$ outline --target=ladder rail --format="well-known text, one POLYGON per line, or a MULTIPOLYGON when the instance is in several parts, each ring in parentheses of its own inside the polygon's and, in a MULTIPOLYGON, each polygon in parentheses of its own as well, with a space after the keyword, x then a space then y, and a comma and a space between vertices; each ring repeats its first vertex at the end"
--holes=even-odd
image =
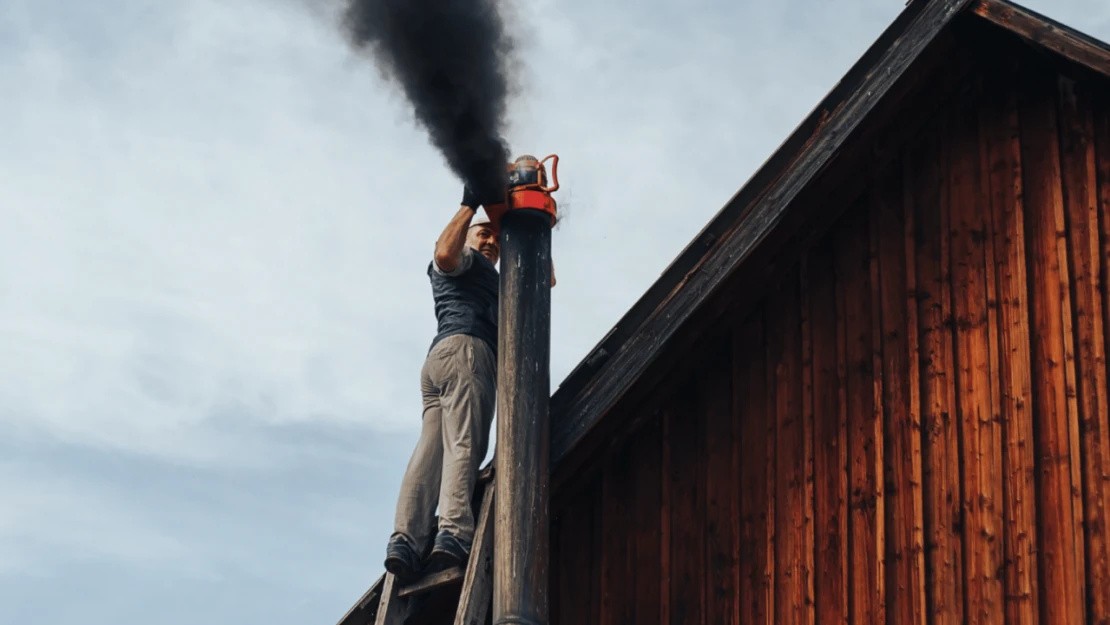
POLYGON ((454 621, 455 625, 483 625, 492 607, 492 602, 495 482, 493 460, 480 473, 477 482, 480 499, 478 507, 475 540, 465 568, 460 567, 438 572, 404 585, 388 572, 377 580, 354 607, 340 620, 339 625, 402 625, 419 610, 420 600, 435 590, 457 584, 462 584, 454 621))

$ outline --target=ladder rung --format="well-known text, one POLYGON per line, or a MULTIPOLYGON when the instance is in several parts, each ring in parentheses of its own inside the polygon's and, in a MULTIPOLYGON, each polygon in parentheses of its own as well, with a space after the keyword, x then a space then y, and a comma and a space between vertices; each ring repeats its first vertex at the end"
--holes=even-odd
POLYGON ((398 597, 405 597, 434 590, 442 587, 462 582, 465 575, 465 569, 461 567, 456 567, 429 575, 401 588, 398 592, 398 597))

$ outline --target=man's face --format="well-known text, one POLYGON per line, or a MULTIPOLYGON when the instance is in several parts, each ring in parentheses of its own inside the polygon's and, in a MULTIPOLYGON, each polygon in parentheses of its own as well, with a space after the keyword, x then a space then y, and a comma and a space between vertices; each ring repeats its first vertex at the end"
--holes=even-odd
POLYGON ((472 248, 478 251, 494 264, 498 263, 499 255, 499 242, 493 230, 483 223, 483 225, 473 226, 469 229, 467 237, 467 245, 472 248))

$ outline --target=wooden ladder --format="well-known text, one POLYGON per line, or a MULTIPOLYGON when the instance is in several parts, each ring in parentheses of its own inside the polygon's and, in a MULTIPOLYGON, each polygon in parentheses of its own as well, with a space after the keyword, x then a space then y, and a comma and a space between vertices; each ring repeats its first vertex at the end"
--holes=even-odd
POLYGON ((462 582, 461 593, 453 625, 484 625, 492 603, 492 571, 494 499, 494 480, 488 467, 479 480, 479 485, 485 484, 476 519, 476 530, 471 552, 465 568, 459 567, 431 574, 406 585, 401 585, 394 575, 386 572, 374 625, 403 625, 408 617, 417 610, 418 599, 434 590, 462 582))

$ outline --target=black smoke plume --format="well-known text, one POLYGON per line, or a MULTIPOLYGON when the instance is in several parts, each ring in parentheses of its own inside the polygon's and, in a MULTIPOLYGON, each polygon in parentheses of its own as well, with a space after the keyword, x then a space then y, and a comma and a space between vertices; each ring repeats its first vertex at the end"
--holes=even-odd
POLYGON ((497 0, 344 0, 343 28, 355 48, 369 51, 380 70, 399 86, 412 106, 417 122, 428 131, 432 143, 443 155, 449 167, 469 186, 484 197, 499 190, 503 195, 506 182, 505 166, 510 159, 509 147, 503 135, 506 124, 508 99, 513 89, 513 42, 497 0))

